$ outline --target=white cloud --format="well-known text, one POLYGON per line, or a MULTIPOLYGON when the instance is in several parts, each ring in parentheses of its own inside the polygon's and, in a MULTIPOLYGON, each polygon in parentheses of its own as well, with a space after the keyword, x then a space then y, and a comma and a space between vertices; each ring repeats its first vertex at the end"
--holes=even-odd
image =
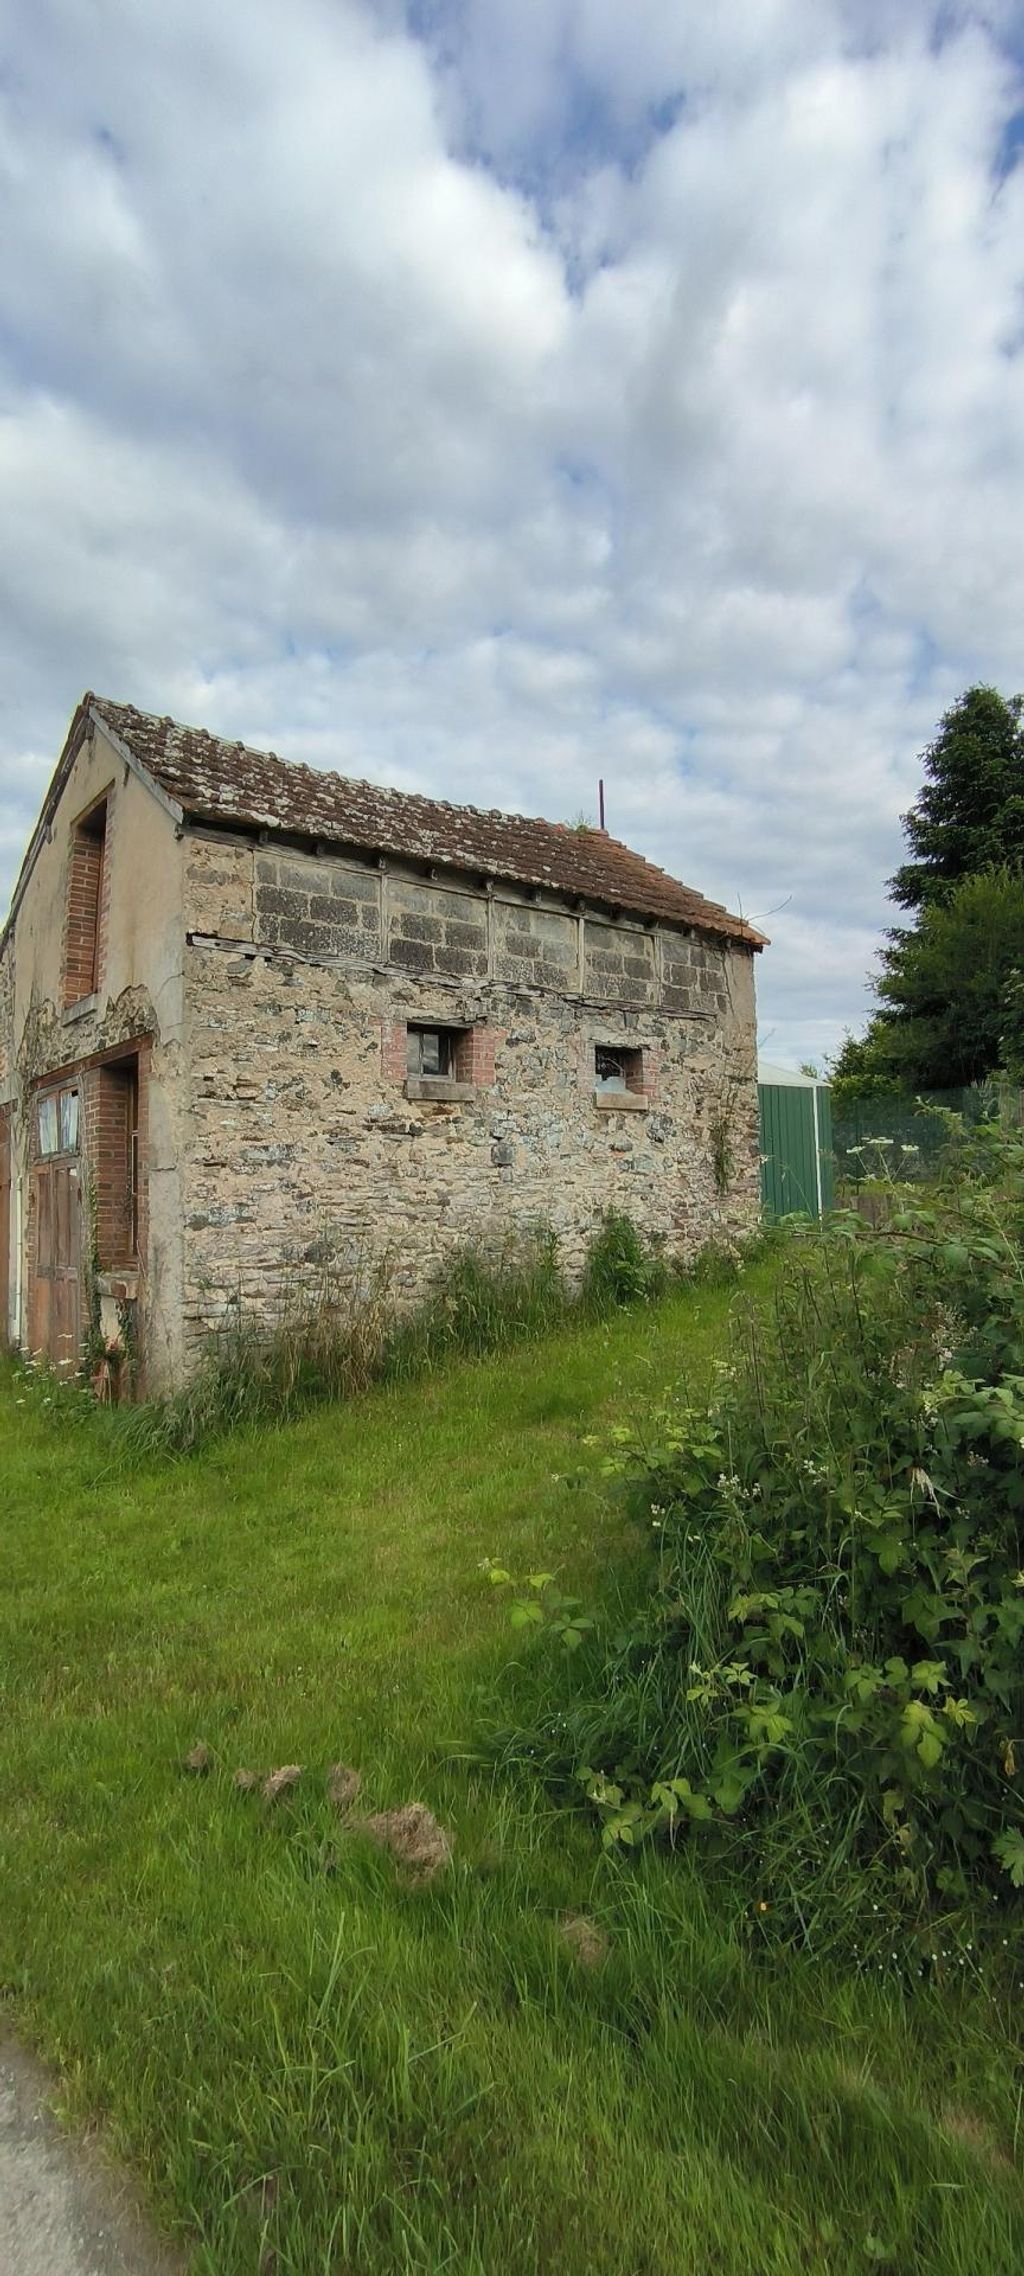
POLYGON ((313 760, 446 795, 567 816, 593 807, 604 775, 612 826, 702 889, 763 917, 776 942, 759 973, 763 1024, 776 1057, 820 1050, 857 1019, 920 750, 944 705, 971 679, 1020 680, 1024 168, 999 180, 995 161, 1022 89, 1005 44, 1013 12, 990 3, 936 23, 923 0, 893 10, 856 0, 763 0, 739 10, 684 10, 642 0, 453 0, 408 23, 400 0, 292 0, 286 32, 273 0, 152 11, 142 0, 58 0, 22 12, 0 98, 0 656, 7 699, 0 736, 0 900, 9 884, 69 711, 86 684, 313 760))

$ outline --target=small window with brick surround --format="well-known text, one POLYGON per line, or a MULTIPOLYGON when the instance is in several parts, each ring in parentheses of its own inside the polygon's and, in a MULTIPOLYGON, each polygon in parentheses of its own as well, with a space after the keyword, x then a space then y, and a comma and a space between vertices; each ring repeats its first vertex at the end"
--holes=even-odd
POLYGON ((431 1021, 417 1021, 383 1030, 383 1068, 386 1077, 403 1079, 406 1097, 457 1103, 471 1100, 476 1090, 494 1085, 497 1036, 489 1027, 453 1027, 431 1021))
POLYGON ((595 1090, 600 1095, 629 1093, 641 1096, 645 1091, 643 1056, 641 1049, 597 1044, 595 1048, 595 1090))
POLYGON ((67 1009, 98 991, 100 978, 101 914, 103 897, 107 818, 107 803, 104 798, 76 823, 72 837, 65 938, 64 971, 64 1005, 67 1009))
POLYGON ((406 1073, 410 1077, 459 1079, 457 1072, 460 1050, 469 1031, 416 1025, 407 1028, 406 1073))

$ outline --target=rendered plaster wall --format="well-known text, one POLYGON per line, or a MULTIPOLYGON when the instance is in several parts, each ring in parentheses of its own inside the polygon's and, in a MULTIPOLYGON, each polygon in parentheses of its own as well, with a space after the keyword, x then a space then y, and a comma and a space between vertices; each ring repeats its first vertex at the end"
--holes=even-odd
POLYGON ((268 1317, 300 1280, 315 1280, 330 1259, 355 1279, 384 1258, 395 1298, 415 1296, 453 1244, 494 1241, 538 1218, 555 1225, 566 1267, 576 1274, 604 1209, 619 1208, 678 1258, 754 1230, 759 1210, 753 956, 707 938, 610 919, 499 885, 488 893, 467 880, 415 877, 396 868, 191 835, 186 842, 186 1060, 189 1101, 184 1179, 186 1336, 192 1347, 237 1304, 268 1317), (405 1095, 405 1024, 413 1021, 476 1031, 472 1095, 444 1102, 405 1095), (594 1046, 619 1043, 642 1051, 647 1108, 595 1100, 594 1046))
POLYGON ((14 1080, 13 1023, 14 1017, 13 986, 14 964, 12 943, 8 941, 0 949, 0 1107, 6 1105, 14 1096, 14 1080))
POLYGON ((6 1221, 0 1224, 0 1352, 4 1349, 13 1332, 16 1310, 17 1272, 16 1245, 16 1214, 17 1188, 14 1180, 5 1185, 3 1172, 9 1158, 6 1152, 11 1082, 13 1015, 13 962, 7 946, 0 948, 0 1210, 6 1213, 6 1221))
POLYGON ((103 733, 95 728, 82 743, 45 841, 40 846, 0 960, 0 1102, 12 1105, 12 1213, 20 1227, 20 1271, 13 1238, 8 1317, 12 1336, 25 1340, 31 1259, 31 1191, 32 1105, 39 1078, 65 1071, 70 1075, 105 1053, 152 1035, 154 1047, 148 1059, 146 1144, 140 1168, 148 1199, 148 1249, 140 1282, 140 1324, 150 1388, 161 1388, 180 1371, 182 1356, 181 1211, 179 1175, 182 1106, 181 1043, 183 1000, 182 850, 171 814, 127 766, 103 733), (63 1005, 65 919, 75 819, 105 795, 107 810, 99 983, 94 995, 66 1009, 63 1005))

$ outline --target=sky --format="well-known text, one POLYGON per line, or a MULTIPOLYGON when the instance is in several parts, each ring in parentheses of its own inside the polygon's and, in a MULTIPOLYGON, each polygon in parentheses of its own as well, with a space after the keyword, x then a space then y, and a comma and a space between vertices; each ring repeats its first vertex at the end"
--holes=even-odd
POLYGON ((981 679, 1014 694, 1024 682, 1024 3, 903 0, 216 0, 0 0, 0 904, 3 908, 75 703, 86 687, 341 772, 478 805, 594 821, 602 776, 611 832, 772 935, 758 971, 760 1043, 773 1061, 821 1061, 870 1011, 868 983, 923 749, 956 694, 981 679))

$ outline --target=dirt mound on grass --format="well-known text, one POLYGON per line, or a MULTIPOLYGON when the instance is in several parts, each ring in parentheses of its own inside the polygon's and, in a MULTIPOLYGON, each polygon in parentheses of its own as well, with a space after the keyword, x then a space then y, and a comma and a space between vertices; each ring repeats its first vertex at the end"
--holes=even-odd
POLYGON ((1013 2170, 1013 2160, 997 2140, 991 2127, 977 2114, 955 2106, 947 2106, 940 2115, 944 2131, 996 2170, 1013 2170))
POLYGON ((606 1933, 596 1922, 584 1915, 568 1914, 561 1920, 559 1931, 562 1941, 582 1966, 591 1969, 601 1966, 607 1957, 609 1949, 609 1939, 606 1933))
POLYGON ((301 1776, 301 1766, 293 1764, 279 1767, 270 1773, 264 1782, 262 1791, 265 1799, 273 1803, 296 1785, 301 1776))
POLYGON ((422 1883, 430 1880, 451 1861, 453 1840, 427 1807, 419 1803, 410 1803, 396 1810, 379 1813, 353 1822, 353 1829, 365 1835, 392 1855, 414 1881, 422 1883))
POLYGON ((330 1769, 327 1778, 327 1789, 329 1798, 334 1807, 341 1812, 347 1812, 358 1797, 362 1783, 361 1774, 356 1770, 336 1762, 330 1769))

